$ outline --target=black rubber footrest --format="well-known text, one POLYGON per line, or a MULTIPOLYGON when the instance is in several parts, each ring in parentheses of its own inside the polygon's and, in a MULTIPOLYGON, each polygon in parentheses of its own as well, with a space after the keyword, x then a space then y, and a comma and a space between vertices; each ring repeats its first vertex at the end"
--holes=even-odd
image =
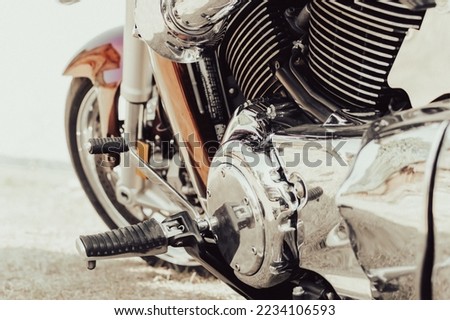
POLYGON ((85 252, 86 258, 102 258, 114 256, 130 254, 143 255, 154 255, 163 253, 167 251, 168 244, 168 240, 159 222, 153 219, 151 219, 140 223, 117 229, 94 235, 90 235, 80 236, 80 240, 85 252))
POLYGON ((126 152, 129 150, 128 146, 125 141, 122 137, 109 137, 105 138, 93 138, 88 140, 90 145, 88 150, 90 154, 100 154, 117 153, 115 154, 126 152))

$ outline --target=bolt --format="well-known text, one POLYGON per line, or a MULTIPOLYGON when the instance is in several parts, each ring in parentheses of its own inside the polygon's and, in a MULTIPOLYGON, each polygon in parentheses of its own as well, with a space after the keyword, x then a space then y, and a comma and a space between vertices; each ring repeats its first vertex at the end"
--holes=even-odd
POLYGON ((235 265, 235 269, 238 271, 240 271, 240 265, 236 263, 235 265))
POLYGON ((221 172, 223 178, 225 178, 226 174, 224 169, 222 169, 221 172))
POLYGON ((230 94, 228 95, 234 96, 236 93, 236 89, 234 88, 229 88, 228 93, 230 94))
POLYGON ((211 197, 211 193, 210 190, 208 190, 207 189, 206 194, 209 199, 211 197))
POLYGON ((291 7, 289 7, 286 11, 285 13, 288 18, 293 18, 295 13, 295 8, 291 7))
POLYGON ((249 200, 246 196, 243 200, 243 201, 245 205, 249 205, 249 200))
POLYGON ((312 201, 317 199, 321 197, 323 194, 323 189, 320 187, 315 187, 308 190, 308 201, 312 201))
POLYGON ((276 118, 277 115, 276 110, 274 105, 273 104, 268 107, 267 106, 266 113, 267 117, 272 120, 276 118))
POLYGON ((257 255, 257 249, 254 247, 252 247, 251 250, 254 255, 257 255))
POLYGON ((203 219, 201 221, 200 219, 197 223, 199 231, 201 232, 205 231, 209 229, 209 225, 207 221, 203 219))

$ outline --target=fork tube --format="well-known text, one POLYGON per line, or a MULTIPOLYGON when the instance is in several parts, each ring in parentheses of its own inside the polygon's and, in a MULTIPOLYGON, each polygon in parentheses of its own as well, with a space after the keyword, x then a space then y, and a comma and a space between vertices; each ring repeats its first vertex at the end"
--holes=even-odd
MULTIPOLYGON (((124 123, 124 128, 125 138, 130 142, 135 142, 139 140, 138 131, 140 115, 144 103, 148 102, 151 92, 151 75, 150 62, 147 49, 145 44, 133 35, 134 29, 134 16, 135 0, 126 0, 126 17, 124 31, 123 66, 123 76, 121 86, 121 96, 126 100, 126 111, 124 123)), ((121 184, 125 187, 139 189, 143 187, 143 181, 136 173, 136 169, 128 165, 122 166, 121 184)))

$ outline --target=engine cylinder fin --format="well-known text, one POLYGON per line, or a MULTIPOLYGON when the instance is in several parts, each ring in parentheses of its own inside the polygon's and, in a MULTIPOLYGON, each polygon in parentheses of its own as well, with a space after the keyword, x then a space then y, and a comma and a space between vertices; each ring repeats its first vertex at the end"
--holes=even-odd
POLYGON ((228 29, 221 45, 220 51, 236 81, 244 95, 246 99, 255 99, 281 88, 278 80, 273 75, 270 65, 276 61, 286 60, 281 58, 287 53, 292 46, 293 39, 288 29, 287 23, 283 16, 287 1, 264 1, 260 2, 249 2, 235 15, 228 25, 228 29))
MULTIPOLYGON (((259 24, 263 22, 264 15, 266 12, 262 9, 266 4, 263 2, 256 7, 252 9, 252 11, 248 13, 247 17, 241 23, 238 21, 234 21, 242 16, 238 13, 232 21, 231 21, 230 25, 237 25, 235 32, 231 36, 229 40, 229 45, 226 51, 226 57, 228 61, 234 61, 234 57, 239 51, 236 47, 242 44, 238 40, 238 36, 241 41, 246 39, 251 34, 247 31, 256 24, 255 23, 259 24)), ((241 9, 241 12, 245 12, 251 3, 249 3, 241 9)))
POLYGON ((307 62, 317 87, 322 89, 327 95, 331 95, 336 102, 344 107, 360 107, 383 108, 387 103, 388 99, 392 94, 392 90, 387 83, 387 77, 400 47, 408 30, 412 28, 419 29, 424 13, 419 11, 412 11, 401 5, 385 1, 321 1, 313 0, 310 5, 309 52, 307 56, 307 62))

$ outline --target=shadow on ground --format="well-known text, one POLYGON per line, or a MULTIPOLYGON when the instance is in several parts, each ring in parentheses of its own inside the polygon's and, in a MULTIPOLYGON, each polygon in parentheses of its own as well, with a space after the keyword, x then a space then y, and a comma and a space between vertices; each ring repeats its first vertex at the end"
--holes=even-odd
POLYGON ((192 273, 179 273, 161 268, 151 268, 141 258, 101 261, 94 271, 88 271, 78 256, 75 247, 75 240, 79 235, 106 231, 107 228, 97 215, 83 191, 73 171, 68 165, 56 166, 52 163, 43 163, 6 160, 0 156, 0 299, 100 299, 104 300, 127 299, 131 300, 148 299, 235 299, 240 298, 232 290, 214 278, 206 279, 192 273))
POLYGON ((1 248, 0 253, 0 299, 24 299, 29 300, 44 299, 57 300, 61 299, 72 300, 100 299, 105 300, 130 300, 211 299, 237 299, 237 295, 217 280, 203 278, 193 273, 178 273, 174 271, 161 268, 153 268, 149 266, 141 259, 133 259, 98 262, 97 268, 91 271, 87 270, 84 263, 77 256, 34 249, 16 248, 1 248))

